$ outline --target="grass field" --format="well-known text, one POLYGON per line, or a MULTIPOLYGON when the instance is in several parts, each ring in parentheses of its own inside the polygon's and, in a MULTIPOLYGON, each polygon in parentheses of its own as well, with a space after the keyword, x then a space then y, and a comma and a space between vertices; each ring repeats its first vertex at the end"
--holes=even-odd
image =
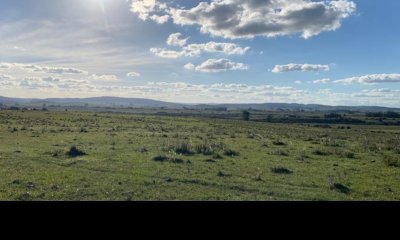
POLYGON ((334 125, 328 128, 307 125, 254 122, 187 117, 157 116, 134 114, 106 113, 19 111, 0 111, 0 200, 400 200, 400 130, 398 126, 334 125))

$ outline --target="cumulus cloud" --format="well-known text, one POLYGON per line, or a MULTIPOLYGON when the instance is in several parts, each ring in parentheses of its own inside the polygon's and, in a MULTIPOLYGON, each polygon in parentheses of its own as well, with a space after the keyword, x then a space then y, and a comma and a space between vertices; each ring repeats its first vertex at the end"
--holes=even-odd
POLYGON ((12 82, 7 83, 18 88, 34 90, 47 89, 72 89, 75 91, 79 91, 96 88, 92 85, 90 85, 89 81, 80 79, 69 79, 59 78, 50 76, 48 77, 27 77, 20 79, 16 79, 12 82))
POLYGON ((33 65, 36 70, 37 68, 37 71, 42 71, 46 73, 64 74, 87 74, 87 72, 79 69, 73 68, 55 67, 54 67, 42 66, 44 67, 33 65))
POLYGON ((151 48, 150 51, 159 57, 166 58, 192 57, 199 56, 204 52, 213 53, 221 53, 227 55, 244 55, 251 47, 242 48, 237 45, 232 43, 227 43, 209 42, 202 44, 190 44, 182 48, 180 51, 170 50, 163 48, 151 48))
POLYGON ((363 84, 368 84, 387 83, 395 83, 400 82, 400 74, 374 74, 370 75, 367 75, 358 77, 354 77, 338 80, 335 81, 335 83, 350 84, 356 84, 354 83, 363 84))
POLYGON ((86 71, 84 71, 80 69, 74 68, 62 67, 48 66, 44 66, 32 64, 11 63, 0 63, 0 68, 7 69, 12 69, 27 70, 32 72, 36 72, 54 74, 83 74, 87 75, 89 73, 86 71))
POLYGON ((190 38, 182 38, 182 33, 174 33, 169 36, 167 40, 167 44, 171 46, 177 46, 182 48, 176 51, 164 48, 151 48, 150 51, 158 57, 167 58, 173 59, 181 57, 193 57, 198 56, 205 52, 210 53, 220 53, 226 55, 244 55, 251 47, 241 47, 236 44, 232 43, 222 42, 216 42, 212 41, 207 43, 195 44, 187 44, 187 40, 190 38))
POLYGON ((383 88, 384 89, 367 89, 360 93, 353 94, 354 97, 365 98, 395 98, 400 100, 400 90, 383 88))
POLYGON ((181 38, 182 36, 182 34, 178 32, 179 33, 174 33, 169 36, 167 40, 167 44, 171 46, 177 46, 182 47, 186 45, 189 38, 181 38))
POLYGON ((184 52, 180 51, 169 50, 164 48, 151 48, 150 51, 151 52, 157 56, 163 58, 175 59, 180 57, 184 56, 184 52))
POLYGON ((135 77, 139 77, 142 75, 140 73, 134 72, 129 72, 129 74, 128 72, 126 76, 128 77, 137 78, 135 77))
POLYGON ((314 72, 329 71, 330 69, 328 65, 312 64, 296 64, 290 63, 292 64, 282 65, 277 65, 273 68, 272 72, 274 73, 291 72, 295 71, 308 72, 314 72))
POLYGON ((184 68, 190 70, 194 70, 195 69, 195 65, 191 63, 186 63, 188 64, 184 65, 184 68))
POLYGON ((216 42, 212 41, 207 43, 201 44, 191 44, 183 48, 183 52, 184 51, 186 56, 197 56, 201 54, 202 52, 217 53, 222 53, 226 55, 244 55, 250 48, 251 47, 247 47, 243 48, 234 43, 216 42))
POLYGON ((92 80, 99 81, 118 81, 118 77, 114 75, 98 75, 94 74, 90 76, 91 81, 92 80))
POLYGON ((159 1, 153 0, 131 0, 131 11, 137 14, 140 19, 145 21, 146 20, 150 19, 160 24, 166 23, 169 19, 170 17, 169 15, 164 13, 167 7, 165 3, 160 3, 159 1))
POLYGON ((0 69, 9 69, 11 66, 11 64, 7 63, 0 63, 0 69))
POLYGON ((5 80, 9 80, 13 79, 13 77, 9 75, 1 74, 0 75, 0 80, 3 80, 1 81, 5 80))
POLYGON ((208 60, 204 62, 197 66, 195 66, 191 63, 186 64, 185 67, 186 69, 195 70, 201 72, 205 72, 212 73, 228 71, 233 70, 247 70, 248 68, 247 64, 233 62, 228 59, 208 59, 208 60))
POLYGON ((233 39, 238 38, 253 38, 256 36, 272 37, 290 35, 299 33, 306 39, 319 34, 325 31, 333 31, 340 28, 343 20, 352 15, 356 9, 356 5, 353 1, 345 0, 323 1, 299 0, 212 0, 209 2, 200 2, 197 6, 188 9, 176 8, 169 8, 167 12, 170 14, 175 24, 184 25, 199 25, 201 28, 201 32, 221 37, 233 39))
POLYGON ((328 78, 323 78, 325 79, 321 79, 313 81, 313 83, 318 84, 326 84, 331 82, 332 81, 328 78))

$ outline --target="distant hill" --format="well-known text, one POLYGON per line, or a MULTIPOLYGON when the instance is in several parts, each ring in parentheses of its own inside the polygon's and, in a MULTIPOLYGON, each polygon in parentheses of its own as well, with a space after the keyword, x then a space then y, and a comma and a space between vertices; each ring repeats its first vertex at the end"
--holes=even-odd
POLYGON ((348 111, 371 112, 377 112, 396 111, 400 111, 400 108, 391 108, 376 106, 333 106, 313 104, 306 104, 284 103, 264 103, 262 104, 222 104, 212 105, 215 107, 225 107, 231 110, 246 110, 250 109, 259 110, 272 110, 277 111, 281 110, 298 111, 304 110, 305 111, 348 111))
POLYGON ((183 107, 183 104, 178 104, 148 99, 134 98, 103 97, 83 98, 60 98, 38 99, 32 99, 12 98, 0 97, 0 103, 8 105, 13 105, 18 104, 24 106, 43 106, 43 104, 49 105, 68 106, 83 106, 88 105, 94 107, 96 106, 101 107, 122 107, 145 108, 168 108, 179 109, 183 107))
POLYGON ((190 109, 205 109, 210 110, 214 109, 219 110, 223 109, 234 110, 246 110, 251 109, 255 110, 294 111, 331 111, 348 111, 371 112, 382 112, 393 111, 400 112, 400 108, 391 108, 376 106, 332 106, 313 104, 276 103, 248 104, 187 104, 173 103, 155 100, 139 98, 100 97, 86 98, 57 98, 41 99, 9 98, 0 96, 0 104, 8 106, 13 106, 18 105, 26 107, 40 107, 45 104, 49 106, 53 105, 60 106, 81 106, 102 107, 117 107, 148 108, 158 108, 181 109, 185 108, 190 109))

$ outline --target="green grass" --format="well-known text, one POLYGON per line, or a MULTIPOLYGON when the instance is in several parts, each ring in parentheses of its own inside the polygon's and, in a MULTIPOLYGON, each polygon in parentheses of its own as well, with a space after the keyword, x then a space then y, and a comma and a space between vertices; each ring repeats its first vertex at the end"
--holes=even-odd
POLYGON ((324 128, 295 124, 281 124, 186 117, 153 116, 116 113, 48 112, 34 112, 0 111, 0 200, 124 200, 334 200, 400 200, 400 154, 398 145, 400 134, 398 127, 390 126, 353 126, 349 128, 324 128))

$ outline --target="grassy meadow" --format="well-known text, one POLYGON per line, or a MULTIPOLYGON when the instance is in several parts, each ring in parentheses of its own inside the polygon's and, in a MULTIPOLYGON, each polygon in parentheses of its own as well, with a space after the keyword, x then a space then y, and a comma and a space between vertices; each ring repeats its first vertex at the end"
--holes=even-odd
POLYGON ((146 200, 376 200, 400 200, 400 128, 396 126, 364 125, 333 125, 329 128, 300 124, 287 124, 177 116, 156 116, 140 114, 68 112, 19 111, 0 110, 0 200, 121 200, 125 201, 146 200))

